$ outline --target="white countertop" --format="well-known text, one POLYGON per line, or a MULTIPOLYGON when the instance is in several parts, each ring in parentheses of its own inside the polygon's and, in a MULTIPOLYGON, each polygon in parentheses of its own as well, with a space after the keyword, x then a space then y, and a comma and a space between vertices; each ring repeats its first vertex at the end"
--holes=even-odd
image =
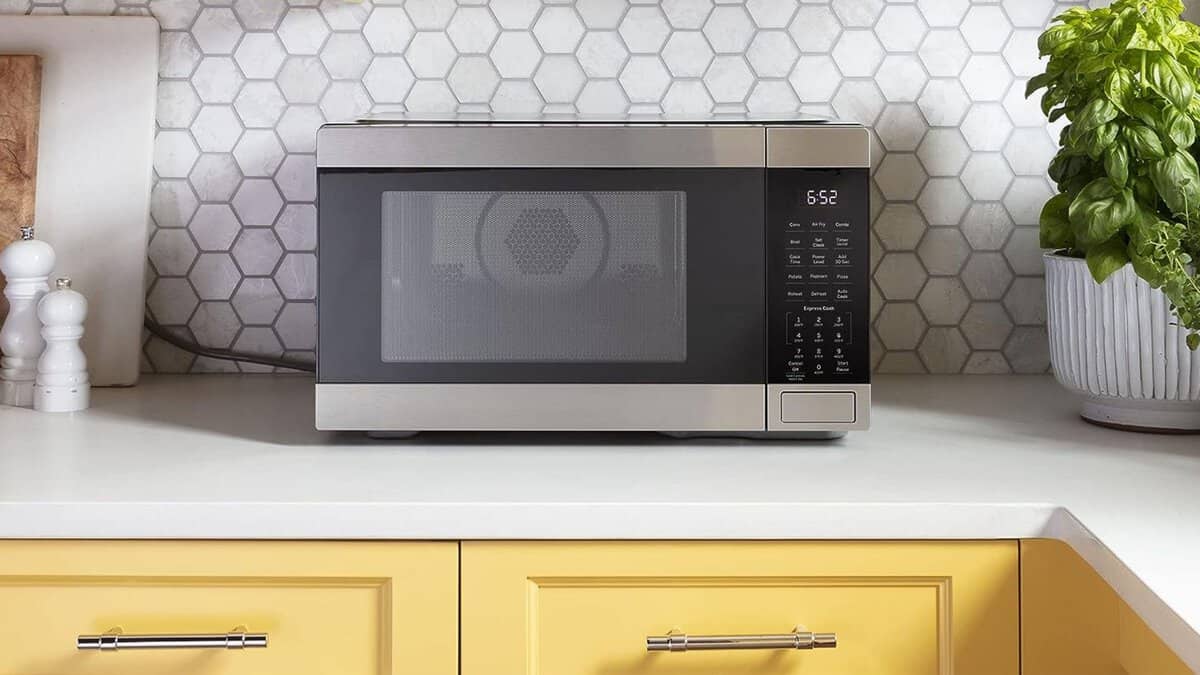
POLYGON ((1075 402, 1047 376, 881 376, 874 387, 873 429, 830 442, 679 441, 648 434, 428 434, 409 441, 384 442, 312 430, 312 380, 285 376, 149 376, 137 388, 94 390, 93 410, 69 416, 0 407, 0 538, 659 539, 913 539, 1054 537, 1072 544, 1193 669, 1200 670, 1200 437, 1124 433, 1087 425, 1075 415, 1075 402))

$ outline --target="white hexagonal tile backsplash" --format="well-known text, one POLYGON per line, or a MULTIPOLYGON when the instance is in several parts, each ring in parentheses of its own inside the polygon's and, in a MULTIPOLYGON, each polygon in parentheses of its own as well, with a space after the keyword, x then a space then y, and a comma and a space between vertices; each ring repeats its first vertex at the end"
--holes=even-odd
MULTIPOLYGON (((1040 69, 1035 37, 1055 13, 1080 2, 949 0, 509 0, 120 0, 114 3, 35 0, 0 5, 2 12, 152 14, 162 24, 159 101, 147 304, 152 316, 172 330, 206 344, 311 359, 315 340, 314 130, 327 120, 352 118, 376 107, 428 111, 748 111, 835 114, 874 128, 872 343, 876 368, 892 372, 1038 372, 1048 369, 1037 214, 1052 188, 1043 173, 1057 134, 1023 93, 1026 80, 1040 69)), ((231 365, 193 357, 157 340, 147 340, 145 361, 158 371, 228 371, 231 365)))

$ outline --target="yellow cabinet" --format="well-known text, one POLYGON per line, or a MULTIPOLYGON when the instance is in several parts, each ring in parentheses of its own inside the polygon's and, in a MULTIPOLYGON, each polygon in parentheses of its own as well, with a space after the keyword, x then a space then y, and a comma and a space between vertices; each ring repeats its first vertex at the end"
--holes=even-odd
POLYGON ((104 542, 0 541, 0 675, 457 675, 457 623, 458 547, 457 543, 155 542, 104 542), (119 628, 123 635, 222 634, 237 630, 268 634, 266 649, 184 649, 78 651, 77 635, 106 633, 119 628))
POLYGON ((1051 540, 1027 540, 1021 542, 1023 675, 1187 675, 1192 672, 1116 594, 1098 574, 1064 542, 1051 540))
POLYGON ((725 673, 744 675, 946 675, 1016 675, 1019 669, 1018 544, 1014 541, 986 542, 641 542, 464 542, 462 550, 462 675, 705 675, 725 673), (648 636, 786 634, 795 630, 836 633, 837 647, 829 649, 648 652, 648 636))

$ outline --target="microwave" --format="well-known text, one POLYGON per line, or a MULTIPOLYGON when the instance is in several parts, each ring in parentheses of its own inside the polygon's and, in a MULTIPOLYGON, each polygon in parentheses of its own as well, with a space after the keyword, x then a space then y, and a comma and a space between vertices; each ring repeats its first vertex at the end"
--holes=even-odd
POLYGON ((868 428, 870 407, 869 134, 861 125, 812 118, 736 117, 503 117, 466 114, 443 117, 399 114, 323 126, 318 133, 318 342, 315 402, 317 428, 400 436, 427 430, 496 431, 655 431, 674 435, 829 438, 868 428))

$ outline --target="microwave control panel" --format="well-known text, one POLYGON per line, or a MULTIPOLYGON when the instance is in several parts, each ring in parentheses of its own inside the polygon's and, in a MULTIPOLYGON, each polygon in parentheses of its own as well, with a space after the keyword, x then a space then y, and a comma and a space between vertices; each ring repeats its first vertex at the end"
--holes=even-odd
POLYGON ((869 327, 870 309, 869 176, 866 168, 829 169, 821 168, 772 168, 767 171, 767 232, 768 382, 774 384, 849 384, 870 382, 869 327))

